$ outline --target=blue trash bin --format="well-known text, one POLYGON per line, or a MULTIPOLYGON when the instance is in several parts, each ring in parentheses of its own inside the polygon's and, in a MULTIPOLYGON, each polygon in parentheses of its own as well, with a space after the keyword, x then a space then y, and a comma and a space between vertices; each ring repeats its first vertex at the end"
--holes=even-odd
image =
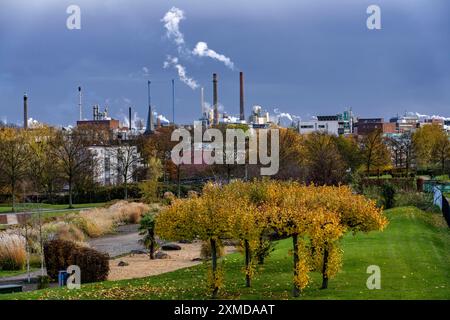
POLYGON ((67 285, 67 281, 69 274, 68 275, 67 271, 63 270, 64 271, 59 271, 58 277, 58 281, 59 287, 62 287, 67 285))

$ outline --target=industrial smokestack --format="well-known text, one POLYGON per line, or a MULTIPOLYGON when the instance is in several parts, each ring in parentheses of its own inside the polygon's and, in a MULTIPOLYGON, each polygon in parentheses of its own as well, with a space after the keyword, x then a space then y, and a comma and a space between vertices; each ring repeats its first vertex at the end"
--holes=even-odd
POLYGON ((28 103, 28 98, 26 93, 24 93, 24 98, 23 96, 24 102, 24 111, 23 109, 24 115, 24 126, 23 124, 24 129, 27 129, 28 127, 28 108, 27 101, 28 103))
POLYGON ((214 114, 214 125, 218 125, 219 123, 218 101, 218 93, 217 82, 218 82, 216 73, 214 73, 213 76, 213 96, 214 114))
POLYGON ((153 112, 151 102, 151 81, 148 81, 148 111, 147 124, 145 134, 152 134, 154 131, 154 123, 153 112))
POLYGON ((206 113, 205 114, 204 99, 204 89, 205 88, 201 87, 201 113, 202 117, 205 117, 206 113))
POLYGON ((81 90, 82 92, 81 86, 78 87, 79 97, 79 119, 80 121, 84 120, 82 118, 82 94, 81 90))
POLYGON ((243 72, 240 72, 240 120, 243 121, 245 120, 244 105, 244 79, 243 72))
POLYGON ((132 128, 132 109, 133 108, 129 107, 129 129, 131 132, 132 128))

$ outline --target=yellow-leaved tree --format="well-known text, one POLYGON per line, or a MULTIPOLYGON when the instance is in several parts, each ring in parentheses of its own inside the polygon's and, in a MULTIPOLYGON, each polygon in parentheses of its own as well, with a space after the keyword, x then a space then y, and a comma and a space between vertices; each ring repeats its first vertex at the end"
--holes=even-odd
MULTIPOLYGON (((233 205, 223 194, 223 189, 218 185, 209 183, 204 187, 202 196, 180 200, 176 200, 169 206, 162 210, 156 219, 156 232, 162 239, 179 240, 187 239, 190 240, 198 239, 210 242, 211 252, 211 268, 208 275, 208 283, 211 290, 213 299, 217 298, 219 290, 223 285, 223 270, 218 265, 218 241, 222 238, 230 238, 233 222, 233 218, 230 214, 233 205)), ((239 204, 235 204, 236 208, 239 204)))

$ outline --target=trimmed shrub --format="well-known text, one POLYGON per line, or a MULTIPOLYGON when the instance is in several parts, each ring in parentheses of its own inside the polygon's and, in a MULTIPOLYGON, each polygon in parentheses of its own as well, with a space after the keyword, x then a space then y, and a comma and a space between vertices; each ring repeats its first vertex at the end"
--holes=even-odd
POLYGON ((81 282, 86 283, 102 281, 106 280, 109 272, 109 257, 107 254, 101 253, 93 249, 80 246, 77 245, 72 242, 63 240, 51 240, 44 245, 44 253, 48 276, 53 280, 57 279, 59 271, 66 270, 68 266, 73 265, 79 266, 81 270, 81 282))

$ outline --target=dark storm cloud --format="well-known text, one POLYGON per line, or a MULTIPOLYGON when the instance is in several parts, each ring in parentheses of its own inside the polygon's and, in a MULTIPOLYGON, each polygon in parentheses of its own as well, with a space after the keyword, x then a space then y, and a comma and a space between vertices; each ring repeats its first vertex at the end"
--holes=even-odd
MULTIPOLYGON (((179 24, 187 46, 191 51, 200 40, 206 42, 210 48, 230 58, 246 75, 246 95, 247 111, 254 104, 302 116, 317 114, 337 113, 350 106, 358 115, 388 117, 406 110, 450 116, 450 23, 447 15, 450 10, 450 4, 447 0, 421 1, 392 0, 376 1, 347 0, 271 1, 242 0, 216 1, 195 0, 173 1, 104 0, 88 1, 42 0, 31 5, 25 0, 3 0, 0 5, 0 119, 5 117, 12 122, 21 122, 21 95, 26 90, 30 97, 30 116, 54 124, 70 124, 77 119, 77 85, 82 84, 84 91, 85 114, 90 115, 90 105, 108 103, 112 114, 118 117, 131 103, 143 118, 146 108, 146 67, 153 82, 153 100, 158 111, 169 117, 171 102, 170 79, 178 79, 176 70, 162 67, 167 55, 178 56, 179 52, 173 42, 167 39, 162 18, 173 5, 182 9, 187 17, 179 24), (82 30, 68 31, 65 26, 67 5, 76 3, 82 8, 82 30), (382 10, 382 31, 369 31, 366 27, 366 8, 371 4, 379 4, 382 10)), ((179 56, 189 75, 205 88, 207 102, 211 100, 211 73, 219 73, 219 99, 229 113, 238 113, 238 74, 217 61, 193 56, 179 56)), ((177 121, 189 122, 200 116, 199 90, 194 91, 177 80, 176 85, 177 121)))

